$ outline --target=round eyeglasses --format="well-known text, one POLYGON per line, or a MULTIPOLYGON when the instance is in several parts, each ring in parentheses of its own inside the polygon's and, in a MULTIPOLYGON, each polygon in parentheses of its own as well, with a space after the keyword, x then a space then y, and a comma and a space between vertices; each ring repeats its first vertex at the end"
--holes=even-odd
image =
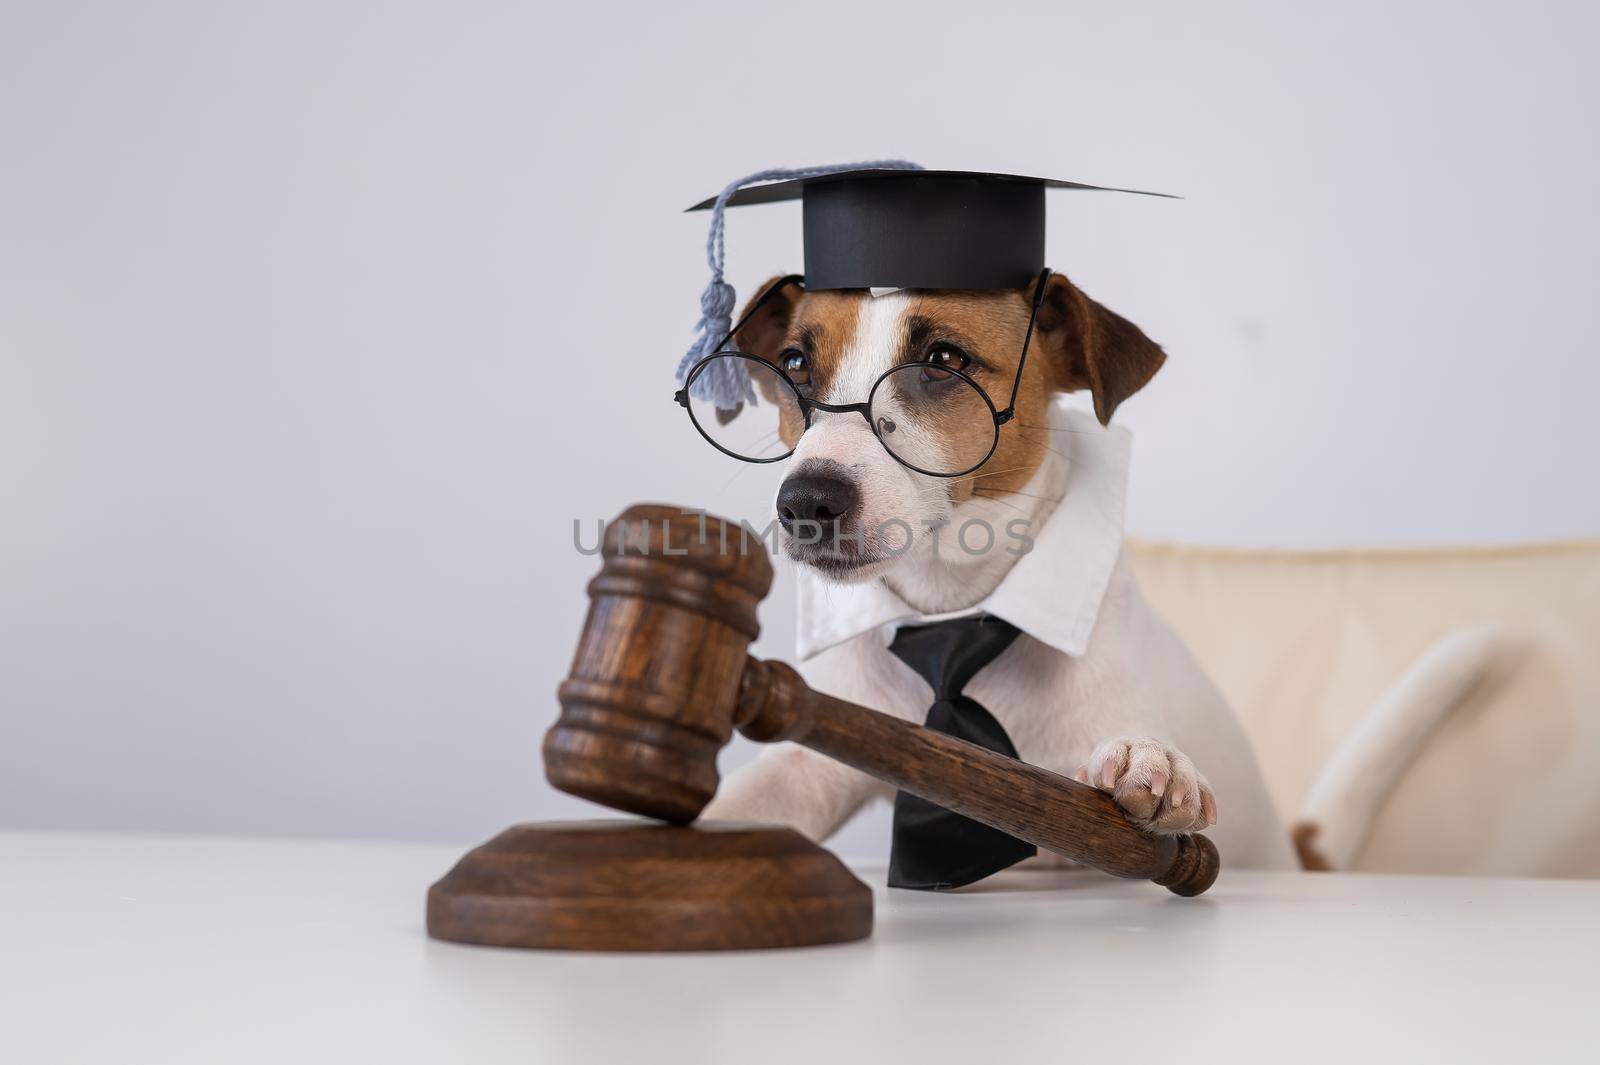
MULTIPOLYGON (((891 456, 913 472, 948 479, 972 473, 989 460, 998 445, 1000 428, 1010 420, 1037 314, 1049 275, 1048 269, 1040 275, 1009 404, 998 410, 980 385, 961 370, 922 361, 891 367, 875 380, 864 403, 833 404, 807 398, 781 369, 760 356, 738 351, 720 351, 694 364, 674 398, 688 413, 699 434, 716 449, 733 458, 752 463, 772 463, 790 457, 818 411, 834 414, 859 413, 891 456), (749 379, 748 400, 728 410, 705 398, 699 381, 749 379)), ((798 275, 780 279, 762 295, 730 333, 730 338, 783 285, 800 282, 798 275)))

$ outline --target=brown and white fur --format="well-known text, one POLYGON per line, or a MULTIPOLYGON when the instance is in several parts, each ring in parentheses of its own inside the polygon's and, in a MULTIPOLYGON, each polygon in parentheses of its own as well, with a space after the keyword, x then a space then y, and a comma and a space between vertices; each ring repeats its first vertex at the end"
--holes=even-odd
MULTIPOLYGON (((920 475, 893 460, 859 415, 817 413, 810 427, 784 424, 784 441, 795 448, 778 501, 820 491, 836 504, 819 511, 845 539, 809 543, 785 535, 785 549, 795 561, 838 583, 880 581, 924 616, 970 610, 998 587, 1018 558, 999 545, 978 555, 938 549, 931 530, 980 518, 998 530, 1021 516, 1037 529, 1050 516, 1067 482, 1066 448, 1049 426, 1047 408, 1057 393, 1087 391, 1101 425, 1157 372, 1166 356, 1138 327, 1093 301, 1062 275, 1051 275, 1011 421, 1002 429, 994 455, 974 474, 950 479, 920 475), (918 534, 910 549, 889 551, 869 534, 896 518, 918 534)), ((1139 823, 1156 832, 1209 831, 1232 867, 1291 868, 1296 861, 1241 726, 1175 634, 1148 608, 1123 560, 1117 560, 1085 653, 1073 658, 1024 635, 966 689, 1001 721, 1025 760, 1103 788, 1139 823)), ((1010 391, 1029 317, 1030 291, 941 292, 804 292, 781 289, 735 339, 740 349, 794 370, 813 398, 835 404, 863 402, 877 377, 895 363, 966 358, 965 370, 1002 407, 1010 391)), ((870 777, 795 745, 778 745, 727 778, 706 817, 785 823, 820 841, 840 827, 864 802, 892 793, 870 777)), ((930 699, 926 685, 876 641, 855 639, 823 652, 801 667, 809 683, 820 689, 920 723, 930 699)), ((1356 752, 1343 774, 1359 776, 1373 760, 1356 752)))

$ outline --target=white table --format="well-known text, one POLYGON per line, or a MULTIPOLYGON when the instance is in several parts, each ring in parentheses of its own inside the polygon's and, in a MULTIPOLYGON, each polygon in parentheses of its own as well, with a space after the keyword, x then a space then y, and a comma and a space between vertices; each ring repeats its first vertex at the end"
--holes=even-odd
MULTIPOLYGON (((0 1061, 28 1065, 44 1062, 474 1062, 711 1063, 952 1062, 987 1063, 1268 1061, 1600 1061, 1600 882, 1227 873, 1203 900, 1180 900, 1149 884, 1117 882, 1084 872, 1014 871, 957 895, 879 892, 876 933, 863 943, 803 950, 699 955, 584 955, 497 950, 432 942, 422 933, 423 892, 466 848, 453 846, 0 832, 0 1061)), ((867 881, 881 886, 881 868, 862 868, 867 881)))

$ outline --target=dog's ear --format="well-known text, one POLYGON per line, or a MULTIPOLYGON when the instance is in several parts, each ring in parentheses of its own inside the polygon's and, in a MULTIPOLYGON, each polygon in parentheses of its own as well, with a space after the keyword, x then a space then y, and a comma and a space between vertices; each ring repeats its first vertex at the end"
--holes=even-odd
MULTIPOLYGON (((786 339, 789 326, 803 292, 796 285, 791 284, 774 293, 758 313, 734 335, 734 344, 737 349, 773 362, 786 339)), ((739 318, 743 317, 761 296, 782 278, 773 277, 757 288, 740 312, 739 318)))
POLYGON ((1118 406, 1146 384, 1165 362, 1166 354, 1135 325, 1092 300, 1062 275, 1051 274, 1036 325, 1040 340, 1055 362, 1057 387, 1064 391, 1090 390, 1097 419, 1107 425, 1118 406))

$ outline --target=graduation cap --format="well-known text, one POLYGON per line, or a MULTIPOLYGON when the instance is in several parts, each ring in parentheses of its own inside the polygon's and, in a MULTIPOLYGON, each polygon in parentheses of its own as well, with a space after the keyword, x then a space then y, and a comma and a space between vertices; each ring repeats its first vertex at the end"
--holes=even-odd
MULTIPOLYGON (((911 162, 889 160, 828 167, 764 171, 729 185, 719 194, 687 209, 712 213, 707 253, 713 280, 702 297, 701 335, 679 366, 680 382, 698 360, 720 348, 732 327, 735 293, 723 279, 724 208, 799 200, 803 206, 804 284, 807 290, 897 288, 938 289, 1019 289, 1038 276, 1045 264, 1046 188, 1106 191, 1163 197, 1167 194, 1105 187, 1055 179, 969 171, 926 170, 911 162)), ((696 393, 733 405, 754 399, 747 381, 708 380, 705 373, 696 378, 696 393)))
MULTIPOLYGON (((871 166, 738 189, 723 202, 732 207, 799 200, 802 204, 805 287, 810 290, 872 288, 965 289, 1022 288, 1034 279, 1045 266, 1046 189, 1071 189, 1162 196, 1166 194, 1110 188, 1063 180, 979 172, 914 170, 871 166)), ((693 211, 713 210, 720 199, 714 196, 687 209, 693 211)))

